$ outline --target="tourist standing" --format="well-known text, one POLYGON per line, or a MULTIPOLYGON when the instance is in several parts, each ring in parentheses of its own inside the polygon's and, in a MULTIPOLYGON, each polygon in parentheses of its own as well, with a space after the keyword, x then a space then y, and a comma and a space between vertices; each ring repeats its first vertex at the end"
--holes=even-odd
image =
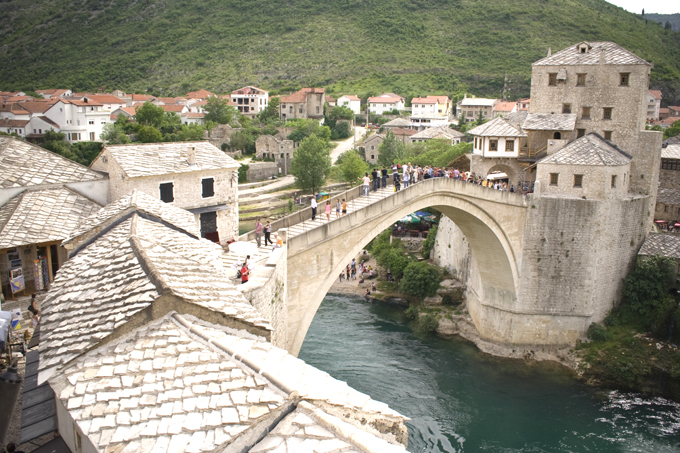
POLYGON ((409 187, 410 175, 408 167, 404 167, 403 177, 404 187, 405 188, 409 187))
POLYGON ((257 247, 259 248, 261 245, 261 241, 263 230, 263 226, 261 223, 260 219, 256 219, 255 231, 257 247))
POLYGON ((374 191, 378 191, 380 182, 379 181, 379 174, 377 169, 373 169, 372 173, 373 189, 374 191))
POLYGON ((327 217, 327 221, 330 222, 331 208, 331 204, 330 200, 327 200, 326 202, 325 209, 325 213, 327 217))
POLYGON ((342 214, 343 216, 346 215, 347 211, 347 204, 345 199, 343 199, 342 202, 342 214))
POLYGON ((387 178, 388 172, 385 166, 384 165, 381 171, 382 179, 382 188, 386 188, 387 186, 387 178))
POLYGON ((362 195, 369 195, 370 185, 370 181, 367 171, 362 179, 363 183, 363 190, 362 195))
POLYGON ((269 221, 267 221, 265 226, 264 229, 264 242, 265 248, 268 244, 266 243, 273 244, 271 240, 270 233, 271 235, 271 225, 269 221))
POLYGON ((335 208, 336 218, 339 218, 340 216, 340 211, 341 207, 340 200, 338 199, 336 199, 336 204, 335 208))
POLYGON ((316 196, 317 195, 313 194, 311 202, 312 214, 312 221, 314 221, 316 216, 317 205, 316 196))

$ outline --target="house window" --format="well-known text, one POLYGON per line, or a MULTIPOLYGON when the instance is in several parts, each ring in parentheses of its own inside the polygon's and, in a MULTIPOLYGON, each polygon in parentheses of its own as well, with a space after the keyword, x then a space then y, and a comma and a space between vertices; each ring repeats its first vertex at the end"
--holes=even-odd
POLYGON ((669 206, 665 206, 664 208, 664 212, 669 212, 669 206))
POLYGON ((571 112, 571 104, 563 104, 562 109, 562 113, 565 114, 570 114, 571 112))
POLYGON ((91 132, 89 133, 90 141, 94 141, 95 139, 95 132, 91 132))
POLYGON ((556 86, 557 84, 557 73, 549 73, 549 80, 548 85, 551 86, 556 86))
POLYGON ((375 159, 375 155, 373 153, 371 156, 371 160, 374 160, 375 159))
POLYGON ((201 180, 202 188, 202 197, 204 198, 213 197, 215 193, 214 190, 214 178, 205 178, 201 180))
POLYGON ((299 109, 299 113, 302 114, 303 113, 303 109, 301 106, 299 109))
POLYGON ((160 193, 160 198, 162 202, 170 203, 174 201, 173 185, 172 181, 168 183, 163 183, 159 185, 160 193))
POLYGON ((289 109, 289 113, 293 113, 293 106, 290 106, 289 109))
POLYGON ((629 86, 630 77, 630 73, 620 73, 620 86, 629 86))
POLYGON ((94 120, 89 120, 89 124, 92 125, 94 125, 94 120))
POLYGON ((574 177, 574 187, 578 188, 582 188, 583 179, 583 175, 581 174, 575 174, 574 177))
POLYGON ((612 118, 612 112, 613 108, 609 107, 605 107, 604 109, 603 107, 603 119, 606 120, 611 120, 612 118))
POLYGON ((514 140, 506 140, 505 143, 505 151, 508 152, 513 152, 514 150, 514 140))
POLYGON ((586 74, 580 73, 582 74, 577 74, 577 77, 576 86, 585 86, 586 82, 586 74))
POLYGON ((610 141, 612 138, 612 131, 604 131, 604 139, 608 141, 610 141))
POLYGON ((371 150, 374 150, 375 146, 373 145, 371 145, 371 150))
POLYGON ((316 106, 316 113, 319 114, 320 112, 320 107, 318 106, 316 106))
POLYGON ((577 138, 583 137, 585 134, 586 129, 577 129, 577 138))
POLYGON ((550 173, 550 185, 558 186, 558 173, 550 173))
POLYGON ((581 119, 590 119, 591 117, 591 107, 582 107, 582 114, 581 119))
POLYGON ((611 188, 616 188, 616 181, 617 177, 616 175, 612 175, 611 178, 611 188))
POLYGON ((473 117, 474 112, 472 111, 468 111, 467 114, 468 117, 473 117))
POLYGON ((498 149, 498 140, 490 140, 489 143, 489 150, 492 151, 497 151, 498 149))

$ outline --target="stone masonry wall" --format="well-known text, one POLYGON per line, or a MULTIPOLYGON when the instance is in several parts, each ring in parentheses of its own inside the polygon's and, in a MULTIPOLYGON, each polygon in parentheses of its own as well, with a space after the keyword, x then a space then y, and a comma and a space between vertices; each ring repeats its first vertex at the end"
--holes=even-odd
POLYGON ((466 284, 469 274, 471 251, 470 246, 462 232, 451 219, 443 215, 440 220, 434 246, 431 255, 432 262, 436 265, 447 270, 457 279, 466 284))

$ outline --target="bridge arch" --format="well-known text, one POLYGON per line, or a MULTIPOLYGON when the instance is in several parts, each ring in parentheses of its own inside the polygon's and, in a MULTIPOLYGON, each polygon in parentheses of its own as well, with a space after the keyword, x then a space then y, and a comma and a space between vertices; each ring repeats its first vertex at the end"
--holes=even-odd
POLYGON ((455 222, 468 239, 478 264, 482 293, 474 296, 482 303, 511 311, 516 304, 519 284, 519 258, 526 208, 524 198, 518 195, 494 190, 445 178, 436 178, 424 181, 335 221, 290 239, 288 243, 288 316, 287 349, 295 355, 299 352, 309 327, 319 306, 342 269, 376 236, 406 214, 428 207, 435 207, 455 222))

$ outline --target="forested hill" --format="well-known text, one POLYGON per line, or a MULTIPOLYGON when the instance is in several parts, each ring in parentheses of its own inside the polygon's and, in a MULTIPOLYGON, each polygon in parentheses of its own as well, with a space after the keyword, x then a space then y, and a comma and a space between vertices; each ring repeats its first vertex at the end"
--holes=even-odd
POLYGON ((0 90, 65 87, 77 90, 114 89, 162 94, 181 94, 201 87, 222 93, 249 83, 273 90, 309 85, 328 86, 335 92, 393 91, 405 94, 435 92, 458 94, 466 90, 482 95, 499 95, 507 73, 511 98, 528 95, 531 63, 546 55, 549 46, 555 51, 583 40, 612 40, 655 64, 651 86, 663 89, 666 98, 680 100, 680 34, 600 0, 162 0, 0 0, 0 90))

